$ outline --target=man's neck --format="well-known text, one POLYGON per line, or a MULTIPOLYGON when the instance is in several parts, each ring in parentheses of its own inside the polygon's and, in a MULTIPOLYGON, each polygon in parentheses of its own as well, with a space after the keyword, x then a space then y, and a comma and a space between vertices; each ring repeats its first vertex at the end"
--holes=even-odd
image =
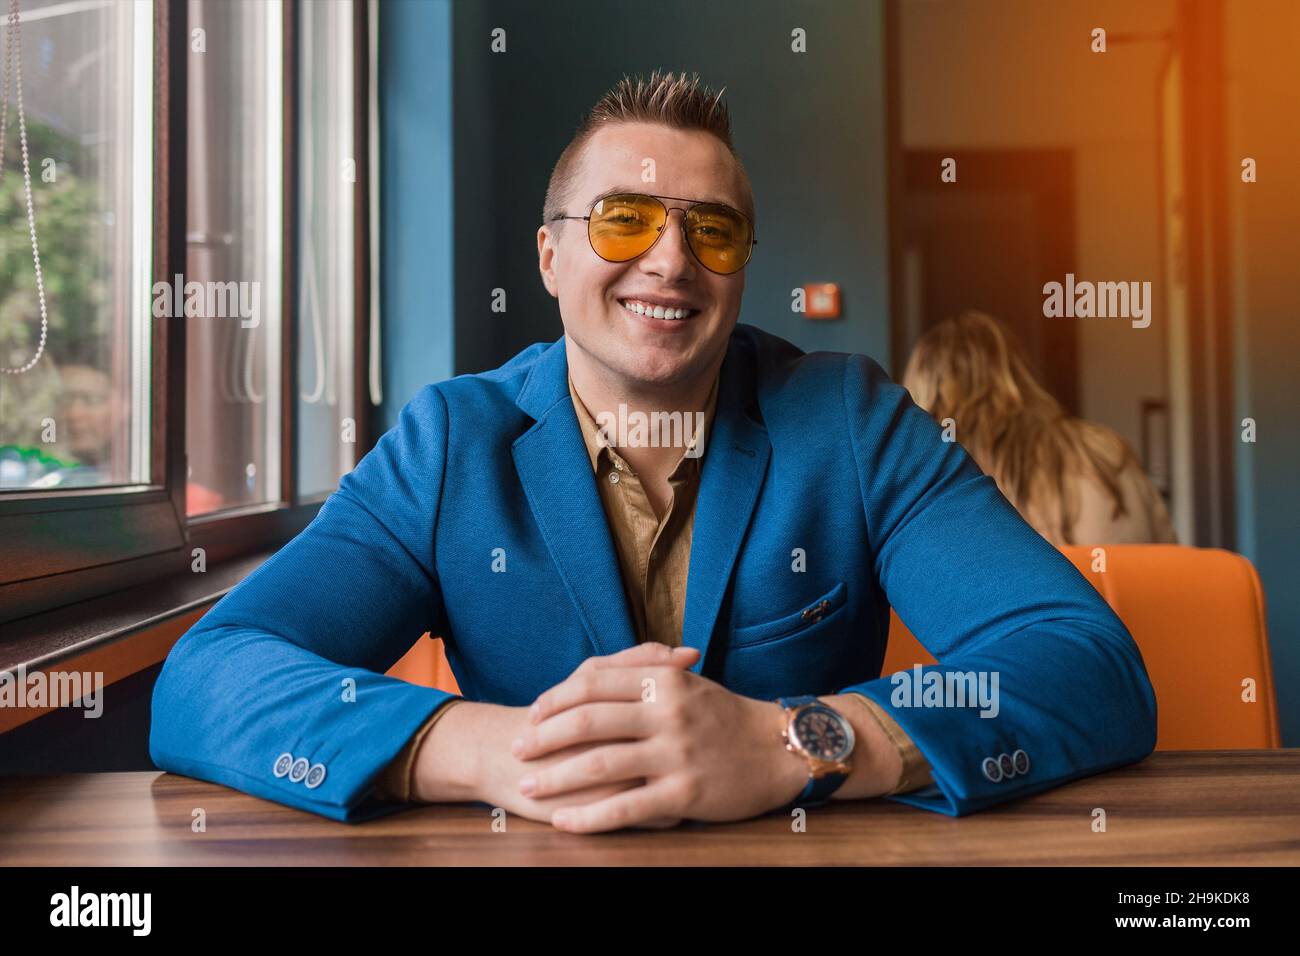
MULTIPOLYGON (((677 412, 690 416, 693 422, 698 413, 703 413, 722 363, 721 357, 707 369, 705 373, 683 382, 657 387, 606 378, 582 357, 576 362, 569 351, 569 372, 575 391, 593 418, 599 421, 623 421, 636 412, 643 413, 648 419, 655 412, 677 412)), ((683 447, 619 445, 619 452, 639 474, 666 479, 684 453, 683 447)))

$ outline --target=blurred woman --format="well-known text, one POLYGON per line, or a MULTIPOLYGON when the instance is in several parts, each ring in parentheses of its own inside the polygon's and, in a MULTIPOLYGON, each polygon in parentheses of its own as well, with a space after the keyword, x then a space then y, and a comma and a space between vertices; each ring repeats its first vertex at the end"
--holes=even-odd
POLYGON ((942 424, 946 418, 955 422, 955 437, 1027 521, 1052 544, 1177 543, 1166 507, 1129 445, 1117 432, 1105 426, 1070 416, 1034 378, 1025 359, 1002 324, 985 313, 969 311, 939 323, 922 337, 911 355, 902 380, 915 402, 942 424))

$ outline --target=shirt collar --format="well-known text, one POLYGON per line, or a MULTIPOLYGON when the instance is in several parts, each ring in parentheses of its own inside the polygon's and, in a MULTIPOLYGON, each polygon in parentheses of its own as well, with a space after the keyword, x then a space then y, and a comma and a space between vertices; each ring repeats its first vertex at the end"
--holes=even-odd
MULTIPOLYGON (((568 379, 568 388, 583 436, 584 442, 593 470, 597 472, 601 452, 607 450, 612 455, 618 454, 576 392, 570 375, 568 379)), ((697 447, 701 450, 691 458, 699 462, 707 448, 707 438, 714 422, 719 389, 720 375, 715 377, 704 410, 703 426, 692 438, 682 456, 683 460, 689 460, 685 452, 697 447)))

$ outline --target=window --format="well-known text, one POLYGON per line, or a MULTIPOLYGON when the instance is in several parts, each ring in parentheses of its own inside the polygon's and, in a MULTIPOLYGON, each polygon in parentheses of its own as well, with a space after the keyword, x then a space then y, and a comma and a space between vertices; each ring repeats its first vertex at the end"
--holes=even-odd
POLYGON ((368 412, 377 399, 377 303, 372 302, 373 166, 377 165, 372 94, 376 4, 367 0, 23 0, 20 20, 24 101, 34 214, 48 321, 43 341, 14 97, 6 127, 0 183, 0 365, 20 371, 0 376, 0 622, 189 569, 199 550, 209 562, 278 546, 300 530, 372 441, 368 412))
POLYGON ((325 0, 302 7, 300 70, 302 97, 299 132, 301 158, 299 182, 298 363, 298 493, 306 498, 331 492, 353 464, 356 446, 355 343, 355 196, 366 185, 359 182, 353 116, 356 92, 352 74, 334 67, 351 56, 354 42, 351 4, 343 0, 325 0))
MULTIPOLYGON (((0 363, 7 371, 0 374, 0 492, 147 484, 150 480, 151 343, 149 318, 152 188, 152 10, 145 4, 27 0, 18 32, 25 56, 12 64, 0 176, 0 363), (19 114, 14 79, 22 82, 23 112, 19 114)), ((8 41, 9 26, 0 16, 0 34, 8 41)))
POLYGON ((187 312, 187 462, 186 513, 192 515, 280 500, 280 392, 282 230, 283 49, 281 3, 276 0, 189 0, 191 48, 189 59, 186 299, 204 298, 187 312))

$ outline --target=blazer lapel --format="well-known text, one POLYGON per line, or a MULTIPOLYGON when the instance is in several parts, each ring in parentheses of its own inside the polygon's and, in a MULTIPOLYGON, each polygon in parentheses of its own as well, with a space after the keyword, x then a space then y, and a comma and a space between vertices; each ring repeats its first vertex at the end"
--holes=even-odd
POLYGON ((515 402, 537 422, 513 443, 512 454, 527 499, 542 536, 596 653, 603 656, 637 645, 628 610, 618 562, 577 418, 568 392, 565 341, 562 337, 542 354, 515 402))
POLYGON ((722 367, 713 429, 707 440, 694 521, 683 627, 683 645, 698 648, 701 659, 691 668, 700 674, 706 661, 709 645, 743 540, 750 523, 770 458, 771 446, 766 428, 748 412, 753 399, 752 367, 733 341, 722 367))

